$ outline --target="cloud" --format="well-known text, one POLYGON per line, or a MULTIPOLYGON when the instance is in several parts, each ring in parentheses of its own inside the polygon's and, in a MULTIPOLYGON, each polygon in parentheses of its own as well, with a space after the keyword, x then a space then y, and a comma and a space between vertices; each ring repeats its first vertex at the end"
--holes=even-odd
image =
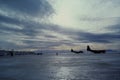
POLYGON ((92 17, 88 16, 90 17, 86 16, 83 16, 82 18, 81 16, 79 20, 82 21, 95 22, 100 21, 98 22, 105 21, 116 21, 120 20, 120 17, 92 17))
POLYGON ((110 30, 111 31, 118 32, 119 35, 120 31, 120 24, 118 23, 107 27, 106 29, 110 30))
POLYGON ((14 24, 20 24, 20 20, 18 19, 12 18, 8 16, 2 15, 0 13, 0 22, 2 22, 14 24))
POLYGON ((36 1, 32 0, 23 0, 25 1, 17 0, 12 1, 6 0, 0 0, 0 4, 1 10, 4 10, 8 12, 8 13, 12 13, 9 11, 13 11, 20 14, 23 13, 21 14, 26 14, 32 16, 36 16, 37 15, 42 16, 51 14, 53 11, 52 7, 48 1, 46 0, 34 0, 36 1))
MULTIPOLYGON (((114 29, 111 29, 114 31, 112 32, 98 33, 83 31, 77 30, 65 29, 62 31, 61 29, 60 33, 64 33, 63 34, 68 36, 69 38, 69 42, 72 42, 77 43, 75 42, 80 43, 112 43, 119 42, 120 38, 120 36, 119 32, 115 31, 118 30, 119 30, 119 26, 116 27, 116 29, 114 26, 112 27, 111 28, 113 28, 114 27, 114 29)), ((109 30, 110 29, 110 26, 107 28, 109 30)))
MULTIPOLYGON (((2 38, 4 38, 0 41, 3 41, 5 45, 9 48, 11 48, 10 45, 13 44, 15 44, 11 47, 15 47, 16 45, 16 49, 26 49, 30 48, 35 49, 51 49, 53 47, 58 47, 64 44, 64 45, 69 46, 75 46, 76 44, 79 45, 81 43, 112 43, 120 40, 120 36, 117 32, 111 33, 93 33, 85 31, 76 30, 72 30, 70 29, 64 28, 58 25, 50 24, 38 23, 34 21, 30 21, 30 22, 26 20, 21 21, 17 19, 14 19, 9 17, 3 16, 3 18, 1 18, 1 21, 0 25, 1 25, 0 29, 1 35, 5 35, 2 38), (12 43, 5 40, 5 36, 9 39, 14 41, 12 43), (12 26, 17 26, 22 27, 20 28, 10 27, 12 26), (15 37, 18 36, 17 39, 14 40, 15 37), (6 32, 10 32, 8 34, 4 33, 6 32), (16 35, 16 36, 12 36, 13 34, 16 35), (23 45, 19 44, 21 43, 25 45, 23 45), (9 35, 10 37, 7 36, 6 35, 9 35), (17 42, 15 41, 18 40, 17 42)), ((115 25, 108 28, 106 29, 114 28, 114 30, 116 30, 120 27, 117 24, 115 29, 115 25)), ((3 46, 2 44, 1 48, 3 46)))
MULTIPOLYGON (((25 1, 19 0, 12 1, 6 0, 0 0, 0 45, 1 43, 0 47, 7 48, 7 49, 11 48, 18 49, 50 49, 59 48, 71 46, 78 46, 82 43, 87 43, 85 44, 92 43, 101 43, 105 44, 106 43, 108 44, 115 43, 119 42, 120 38, 119 32, 119 23, 118 23, 119 19, 119 17, 102 17, 104 18, 97 16, 99 17, 94 17, 90 16, 86 17, 80 17, 78 23, 81 19, 81 21, 88 21, 88 25, 90 25, 89 23, 97 21, 97 22, 103 22, 108 21, 106 22, 110 23, 109 20, 111 20, 111 23, 112 25, 110 25, 106 28, 102 26, 104 29, 111 31, 113 30, 113 32, 97 33, 98 32, 92 33, 94 32, 89 32, 86 30, 84 30, 84 31, 80 29, 78 30, 76 29, 74 30, 74 26, 71 25, 72 28, 64 28, 67 26, 63 26, 56 24, 50 23, 45 20, 49 20, 45 18, 49 18, 51 14, 55 12, 54 11, 51 4, 47 1, 49 0, 23 0, 25 1), (112 22, 113 20, 114 22, 114 24, 112 22)), ((61 22, 65 23, 67 22, 63 21, 61 22)), ((100 23, 100 25, 104 25, 106 24, 102 24, 100 23)), ((88 27, 84 28, 87 29, 88 29, 88 27)), ((69 20, 68 23, 70 23, 69 20)), ((62 21, 64 18, 63 16, 63 18, 62 21)), ((79 25, 74 25, 77 26, 79 25)), ((96 29, 96 24, 95 27, 96 29)))
POLYGON ((42 23, 36 22, 35 18, 38 18, 39 20, 44 19, 44 16, 48 16, 47 17, 53 13, 54 11, 50 3, 46 0, 35 0, 37 1, 31 0, 23 0, 25 1, 17 0, 12 1, 6 0, 0 0, 0 27, 1 25, 0 30, 1 32, 6 31, 14 33, 12 34, 19 33, 30 36, 34 36, 41 32, 36 31, 46 27, 44 24, 45 23, 42 23), (15 26, 20 28, 18 29, 19 28, 14 28, 16 27, 15 26))
POLYGON ((63 30, 60 27, 60 26, 52 24, 46 24, 34 21, 22 20, 22 21, 18 19, 12 18, 8 16, 1 15, 0 26, 1 26, 0 29, 1 36, 0 40, 3 44, 4 45, 0 45, 0 47, 5 47, 6 45, 6 48, 10 48, 11 50, 11 48, 20 49, 38 49, 43 48, 41 49, 47 48, 47 49, 53 46, 57 46, 64 43, 61 41, 60 40, 61 40, 61 36, 64 36, 59 33, 59 31, 63 30), (11 44, 15 44, 13 45, 11 47, 11 44), (60 42, 58 42, 59 39, 60 42))
POLYGON ((80 37, 77 39, 80 40, 81 38, 87 42, 94 43, 111 43, 115 41, 119 41, 120 39, 120 35, 117 33, 107 33, 99 34, 91 33, 87 33, 83 32, 85 33, 79 33, 80 37))
MULTIPOLYGON (((29 38, 30 39, 35 38, 36 40, 36 36, 44 36, 42 32, 43 29, 53 29, 50 24, 45 24, 45 21, 43 22, 40 21, 46 17, 48 18, 54 11, 51 4, 46 0, 23 0, 25 1, 17 0, 12 1, 6 0, 0 0, 0 45, 1 49, 3 47, 10 48, 23 49, 29 47, 33 48, 30 44, 24 43, 24 39, 25 40, 29 38)), ((34 44, 33 42, 32 45, 34 44)), ((54 25, 53 27, 55 27, 54 25)))
POLYGON ((53 25, 41 23, 39 21, 39 23, 35 21, 31 21, 26 19, 27 20, 21 20, 14 18, 8 17, 10 16, 0 15, 0 27, 1 25, 0 29, 1 31, 5 31, 3 30, 10 32, 8 31, 15 33, 20 33, 30 36, 34 36, 38 34, 38 32, 39 34, 41 30, 46 29, 48 29, 51 30, 49 29, 53 30, 57 29, 58 26, 57 25, 53 25), (15 26, 18 27, 20 28, 15 28, 15 26))
POLYGON ((22 45, 17 45, 16 43, 7 41, 5 40, 0 40, 0 49, 9 49, 7 50, 12 49, 16 49, 21 50, 19 49, 24 49, 24 46, 22 45))

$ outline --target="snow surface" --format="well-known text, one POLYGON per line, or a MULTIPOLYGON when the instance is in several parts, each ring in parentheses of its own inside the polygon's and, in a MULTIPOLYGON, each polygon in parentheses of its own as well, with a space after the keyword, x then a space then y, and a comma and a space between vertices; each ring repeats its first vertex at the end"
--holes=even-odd
POLYGON ((0 57, 0 80, 120 80, 120 54, 71 54, 67 53, 69 54, 59 54, 58 56, 54 54, 33 55, 28 55, 12 56, 14 57, 8 56, 4 56, 0 57))

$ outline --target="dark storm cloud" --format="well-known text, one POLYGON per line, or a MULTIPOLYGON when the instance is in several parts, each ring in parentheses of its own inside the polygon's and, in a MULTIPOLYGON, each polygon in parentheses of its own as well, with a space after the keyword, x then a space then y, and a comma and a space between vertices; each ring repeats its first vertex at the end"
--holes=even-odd
POLYGON ((59 26, 55 25, 47 24, 39 23, 34 21, 26 20, 21 20, 9 17, 9 16, 0 15, 0 27, 1 25, 0 30, 13 32, 16 33, 20 33, 30 36, 34 36, 38 34, 39 32, 40 34, 40 31, 44 29, 53 30, 57 30, 57 27, 59 26), (12 26, 10 26, 12 25, 16 25, 21 27, 23 29, 12 28, 12 26), (11 25, 10 25, 4 25, 1 23, 7 24, 12 24, 11 25))
MULTIPOLYGON (((38 23, 34 21, 30 21, 24 20, 21 21, 17 19, 11 18, 7 16, 1 16, 2 18, 1 17, 0 27, 0 31, 1 35, 0 33, 1 37, 2 35, 1 40, 2 38, 1 42, 3 42, 3 45, 0 45, 2 47, 6 46, 6 48, 11 48, 9 49, 14 48, 19 49, 23 48, 21 49, 34 48, 38 49, 41 48, 50 48, 52 46, 57 46, 61 44, 64 44, 62 43, 61 42, 61 41, 57 43, 58 42, 53 41, 55 42, 49 40, 47 41, 42 41, 38 39, 37 38, 37 42, 36 40, 31 41, 31 39, 36 39, 36 36, 40 36, 45 37, 46 40, 52 38, 57 38, 57 37, 50 34, 51 33, 46 33, 41 30, 47 31, 45 30, 54 31, 56 32, 57 30, 59 34, 59 31, 63 31, 62 30, 58 25, 50 24, 46 24, 38 23), (17 40, 22 42, 23 43, 27 45, 23 46, 25 45, 22 46, 18 44, 15 43, 17 42, 14 42, 14 38, 16 38, 16 37, 12 37, 11 35, 16 35, 17 37, 17 39, 17 40), (28 40, 21 40, 21 36, 22 38, 21 34, 20 36, 19 33, 24 35, 22 36, 24 37, 25 36, 29 37, 28 38, 28 40), (13 40, 13 42, 12 43, 7 41, 6 38, 6 36, 8 35, 11 37, 7 37, 7 39, 13 40), (21 27, 21 29, 12 27, 12 25, 14 25, 21 27), (9 25, 10 23, 11 25, 9 25), (9 33, 6 33, 7 32, 9 33)), ((26 39, 27 39, 27 38, 23 38, 26 39)))
POLYGON ((81 17, 80 20, 81 21, 95 22, 98 21, 98 22, 105 21, 113 21, 117 24, 109 25, 111 26, 106 26, 104 29, 108 31, 112 31, 109 33, 110 32, 106 33, 92 33, 80 31, 81 32, 74 33, 78 36, 80 36, 76 38, 79 40, 83 40, 83 42, 90 42, 103 43, 107 43, 118 42, 120 39, 120 33, 119 35, 120 31, 120 22, 119 24, 120 17, 109 17, 105 18, 97 17, 81 17))
POLYGON ((43 16, 47 16, 51 15, 54 11, 52 7, 48 1, 46 0, 23 0, 25 1, 19 0, 11 0, 13 1, 7 0, 0 0, 0 12, 1 10, 0 15, 0 29, 3 33, 3 31, 9 31, 14 33, 12 34, 17 33, 21 33, 29 36, 33 36, 37 35, 38 31, 35 31, 39 29, 39 30, 46 27, 45 24, 34 22, 36 21, 32 21, 32 18, 27 18, 26 16, 30 17, 31 15, 32 17, 35 16, 33 17, 37 16, 35 17, 39 16, 41 20, 42 18, 43 20, 43 16), (22 30, 13 28, 12 29, 12 25, 14 25, 20 26, 23 29, 20 29, 22 30), (11 25, 7 25, 6 27, 6 25, 2 25, 2 23, 11 24, 11 25), (7 14, 2 14, 5 13, 6 13, 7 11, 7 14), (13 12, 15 13, 17 14, 13 14, 13 12), (21 17, 23 18, 25 19, 21 19, 21 17), (10 26, 11 26, 10 28, 9 26, 10 26))
MULTIPOLYGON (((109 33, 99 34, 86 32, 82 31, 78 31, 69 29, 62 28, 61 26, 52 24, 45 24, 41 22, 37 22, 33 19, 31 18, 38 17, 43 20, 43 16, 48 16, 52 13, 54 12, 52 7, 47 0, 8 0, 0 0, 0 11, 3 11, 1 12, 0 13, 0 47, 11 48, 21 49, 34 48, 38 49, 41 48, 51 48, 49 47, 59 46, 63 44, 70 45, 74 45, 74 42, 75 44, 77 40, 77 43, 89 43, 93 42, 100 43, 111 43, 114 41, 119 41, 120 39, 120 34, 117 33, 119 32, 109 33), (54 33, 60 34, 61 35, 52 35, 51 33, 47 33, 47 32, 52 31, 54 33), (64 36, 70 37, 67 39, 61 38, 64 36), (57 41, 54 39, 57 39, 59 36, 61 39, 57 41), (44 40, 40 38, 36 38, 39 37, 44 37, 44 40), (16 13, 15 15, 12 14, 12 10, 15 14, 16 13), (7 12, 7 14, 1 14, 5 12, 7 12), (26 18, 22 19, 21 19, 21 16, 26 18), (13 36, 12 35, 18 36, 17 37, 17 38, 13 36), (25 17, 26 14, 29 17, 25 17), (25 45, 21 45, 21 43, 22 43, 25 45), (19 27, 21 28, 17 28, 17 26, 19 27), (18 12, 19 15, 17 15, 18 12), (27 38, 25 37, 26 35, 27 37, 27 38), (23 39, 20 38, 23 37, 23 39), (15 40, 13 39, 16 38, 15 40), (17 43, 15 42, 18 41, 17 43), (44 32, 45 30, 46 32, 44 32), (22 42, 20 43, 18 42, 22 42)), ((105 20, 102 18, 84 18, 82 20, 94 21, 98 21, 105 20)), ((119 30, 119 25, 120 27, 119 23, 118 25, 114 25, 110 27, 109 26, 109 30, 115 30, 115 31, 119 30)))
MULTIPOLYGON (((70 38, 76 40, 74 41, 79 41, 81 43, 109 43, 118 42, 120 40, 120 36, 119 32, 115 31, 120 29, 119 28, 117 25, 116 28, 114 27, 114 30, 112 29, 114 32, 106 33, 94 33, 82 31, 77 30, 79 31, 75 30, 63 30, 62 32, 62 29, 60 33, 64 33, 64 34, 69 36, 70 38)), ((111 28, 108 29, 107 27, 107 31, 108 30, 111 28)), ((111 29, 112 27, 113 28, 112 26, 111 29)))
MULTIPOLYGON (((26 39, 26 36, 30 38, 31 39, 36 37, 37 36, 42 36, 43 34, 42 30, 51 29, 51 31, 55 27, 54 25, 52 29, 52 25, 41 23, 34 20, 34 18, 39 18, 39 20, 46 18, 44 17, 49 17, 53 12, 54 14, 54 11, 52 7, 48 1, 46 0, 11 0, 13 1, 9 0, 0 0, 0 45, 1 43, 0 47, 3 48, 1 47, 10 48, 23 49, 28 47, 30 46, 31 48, 34 43, 31 43, 31 46, 30 43, 27 45, 21 45, 21 43, 24 43, 23 39, 26 39)), ((48 37, 50 37, 49 35, 48 37)), ((25 44, 27 44, 26 42, 25 44)))
POLYGON ((112 25, 107 27, 106 29, 113 31, 120 33, 120 23, 118 24, 112 25))
POLYGON ((6 20, 2 20, 0 24, 0 30, 2 30, 2 31, 13 32, 13 35, 14 33, 20 33, 31 36, 37 34, 37 32, 35 31, 35 27, 33 28, 32 24, 31 23, 20 22, 21 21, 15 20, 15 19, 10 19, 10 22, 9 19, 6 19, 6 20), (20 26, 20 25, 23 25, 21 26, 22 29, 13 28, 12 25, 20 26), (8 25, 4 25, 2 24, 3 21, 5 24, 8 24, 8 25), (14 22, 16 22, 15 24, 14 22), (11 24, 10 26, 9 24, 11 24), (6 20, 8 20, 6 21, 6 20), (10 23, 8 24, 8 23, 10 23), (17 23, 19 23, 17 24, 17 23), (12 23, 13 23, 13 24, 12 23))
POLYGON ((116 33, 106 33, 102 34, 101 32, 101 34, 91 33, 84 32, 82 33, 80 32, 79 34, 80 38, 79 36, 78 40, 82 39, 86 41, 86 42, 90 42, 101 43, 111 43, 115 41, 119 41, 120 39, 120 34, 116 33))
POLYGON ((52 6, 51 6, 47 0, 11 0, 13 1, 9 0, 0 0, 0 5, 1 9, 7 10, 11 10, 16 12, 29 15, 34 16, 38 15, 43 16, 47 14, 48 15, 53 12, 52 6))
POLYGON ((20 24, 20 21, 17 19, 11 18, 7 16, 3 15, 0 14, 0 23, 3 22, 14 24, 20 24))

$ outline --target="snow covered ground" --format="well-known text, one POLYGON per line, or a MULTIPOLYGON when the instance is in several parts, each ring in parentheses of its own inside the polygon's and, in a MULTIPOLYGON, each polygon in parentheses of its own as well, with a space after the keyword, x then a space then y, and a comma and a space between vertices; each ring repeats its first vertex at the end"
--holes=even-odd
POLYGON ((120 80, 120 54, 71 54, 67 53, 69 54, 59 54, 58 56, 54 54, 48 55, 49 54, 39 55, 24 55, 9 57, 11 56, 4 56, 0 57, 0 80, 120 80))

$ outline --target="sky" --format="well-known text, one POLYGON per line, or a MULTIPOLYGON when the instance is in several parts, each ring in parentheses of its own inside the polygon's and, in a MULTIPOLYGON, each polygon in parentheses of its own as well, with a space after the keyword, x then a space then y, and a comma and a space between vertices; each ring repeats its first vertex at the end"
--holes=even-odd
POLYGON ((111 49, 120 50, 120 0, 0 0, 0 49, 4 49, 27 50, 69 50, 72 48, 78 50, 85 50, 87 45, 89 45, 94 49, 111 49))

